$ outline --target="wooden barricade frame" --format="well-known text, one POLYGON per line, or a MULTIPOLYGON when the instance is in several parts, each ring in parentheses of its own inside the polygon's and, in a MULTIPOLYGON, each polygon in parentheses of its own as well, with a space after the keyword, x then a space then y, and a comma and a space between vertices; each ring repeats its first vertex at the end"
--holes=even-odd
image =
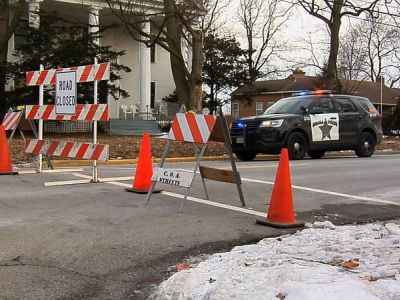
MULTIPOLYGON (((193 184, 194 179, 198 170, 199 170, 207 201, 209 198, 208 191, 207 191, 205 179, 222 182, 235 184, 237 188, 239 197, 242 207, 246 206, 241 186, 242 183, 240 175, 237 169, 233 154, 230 135, 226 119, 222 112, 222 110, 219 106, 217 110, 218 115, 215 119, 213 127, 209 137, 207 139, 201 146, 192 140, 182 140, 186 142, 192 142, 196 158, 196 164, 194 168, 193 173, 174 169, 167 169, 163 168, 167 156, 171 145, 174 139, 169 138, 166 145, 158 167, 154 171, 151 185, 144 204, 149 204, 155 187, 157 182, 178 186, 185 187, 186 191, 179 208, 179 212, 182 212, 189 193, 193 184), (208 141, 224 142, 229 158, 231 164, 232 170, 228 170, 201 166, 201 161, 207 146, 208 141)), ((169 136, 171 138, 172 127, 169 136)), ((178 113, 174 122, 177 121, 178 113)), ((192 124, 195 128, 198 125, 192 124)), ((189 121, 189 128, 191 125, 189 121)), ((186 127, 183 131, 188 129, 186 127)), ((181 108, 181 114, 183 113, 181 108)))
MULTIPOLYGON (((26 72, 26 86, 39 86, 39 104, 36 109, 34 114, 26 112, 26 119, 31 120, 35 119, 39 120, 39 130, 36 140, 26 140, 26 151, 29 147, 31 153, 38 154, 38 163, 37 172, 41 174, 43 170, 42 159, 43 153, 60 153, 63 155, 68 151, 59 151, 62 146, 85 159, 92 159, 82 155, 82 152, 90 151, 88 157, 99 157, 93 159, 92 176, 90 182, 95 183, 99 182, 97 159, 108 160, 108 152, 109 146, 97 144, 97 124, 98 120, 109 119, 109 109, 107 104, 98 104, 98 81, 105 80, 109 80, 110 74, 110 62, 98 63, 96 58, 94 58, 94 64, 82 66, 62 68, 47 70, 41 65, 39 71, 30 71, 26 72), (52 113, 55 109, 55 105, 44 105, 43 101, 44 93, 44 85, 54 85, 56 82, 56 75, 63 72, 75 72, 76 76, 76 83, 94 82, 94 104, 80 105, 75 114, 76 115, 60 114, 52 113), (85 120, 93 122, 93 144, 89 143, 84 143, 52 142, 43 140, 43 120, 68 120, 72 121, 85 120), (93 113, 93 107, 97 108, 102 105, 105 106, 104 110, 106 111, 105 115, 100 116, 93 113), (82 118, 82 111, 88 115, 86 119, 82 118), (104 152, 99 155, 100 150, 104 152)), ((33 106, 27 108, 31 111, 33 106)), ((63 157, 72 157, 70 156, 65 156, 57 155, 63 157)))
MULTIPOLYGON (((23 115, 25 114, 25 105, 22 110, 18 110, 14 111, 10 109, 6 114, 3 120, 2 125, 4 125, 6 129, 5 128, 6 131, 10 130, 12 131, 8 139, 8 144, 10 145, 13 138, 18 129, 18 131, 22 138, 25 144, 27 140, 23 131, 21 124, 21 120, 23 119, 23 115)), ((37 129, 33 121, 34 120, 26 119, 36 139, 37 137, 38 139, 38 134, 37 129)), ((45 156, 44 156, 50 169, 54 169, 50 159, 46 154, 45 156)))

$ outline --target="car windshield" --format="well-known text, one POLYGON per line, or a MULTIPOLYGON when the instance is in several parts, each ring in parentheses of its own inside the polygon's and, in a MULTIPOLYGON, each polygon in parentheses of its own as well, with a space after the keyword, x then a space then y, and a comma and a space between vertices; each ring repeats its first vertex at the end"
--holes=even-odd
POLYGON ((289 98, 284 98, 280 100, 267 109, 264 113, 264 115, 271 114, 288 114, 286 113, 295 114, 300 114, 304 112, 301 109, 302 106, 308 107, 311 103, 313 99, 310 97, 293 97, 289 98))

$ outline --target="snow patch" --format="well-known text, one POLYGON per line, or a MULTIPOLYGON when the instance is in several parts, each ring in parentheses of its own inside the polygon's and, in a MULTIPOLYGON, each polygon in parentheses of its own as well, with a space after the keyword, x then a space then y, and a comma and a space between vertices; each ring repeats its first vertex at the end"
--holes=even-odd
POLYGON ((331 300, 351 299, 355 300, 400 299, 400 255, 399 226, 394 223, 337 227, 329 222, 313 223, 312 228, 276 238, 267 238, 254 245, 236 247, 230 252, 215 254, 191 269, 178 272, 162 283, 151 297, 154 299, 263 299, 308 300, 318 299, 331 300))

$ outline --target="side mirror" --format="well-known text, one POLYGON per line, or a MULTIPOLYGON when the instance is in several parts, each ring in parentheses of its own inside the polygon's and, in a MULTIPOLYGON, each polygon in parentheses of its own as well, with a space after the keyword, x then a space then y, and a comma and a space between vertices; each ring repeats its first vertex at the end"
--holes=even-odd
POLYGON ((304 112, 302 113, 307 114, 308 112, 308 108, 304 106, 301 106, 300 109, 304 112))

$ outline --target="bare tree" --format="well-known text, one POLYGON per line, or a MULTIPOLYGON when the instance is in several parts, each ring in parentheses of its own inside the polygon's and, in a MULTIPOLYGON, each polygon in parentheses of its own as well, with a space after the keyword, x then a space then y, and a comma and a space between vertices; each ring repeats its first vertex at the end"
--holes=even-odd
POLYGON ((341 44, 339 50, 338 63, 339 61, 338 71, 338 75, 339 79, 352 80, 363 80, 366 76, 364 72, 366 64, 367 55, 367 51, 365 43, 359 33, 359 26, 353 26, 355 27, 350 27, 348 31, 342 39, 341 44))
POLYGON ((238 15, 239 20, 246 33, 247 51, 247 61, 249 72, 249 80, 252 82, 259 78, 267 75, 276 70, 271 70, 271 62, 277 58, 284 48, 285 42, 280 34, 281 30, 284 28, 285 22, 289 19, 290 13, 290 7, 284 6, 280 0, 240 0, 238 15))
POLYGON ((390 22, 391 18, 387 16, 381 15, 376 19, 369 16, 351 29, 347 34, 344 41, 341 46, 340 60, 341 66, 347 70, 348 75, 352 75, 349 79, 367 79, 372 81, 376 81, 384 74, 389 81, 389 85, 393 86, 399 80, 399 71, 400 41, 400 30, 390 22))
POLYGON ((396 59, 396 53, 398 54, 400 50, 400 34, 399 29, 386 23, 387 19, 381 17, 377 20, 370 18, 368 18, 359 25, 359 33, 365 42, 367 51, 367 58, 366 65, 367 67, 366 74, 371 81, 376 81, 383 73, 390 74, 390 69, 394 68, 399 64, 394 64, 394 60, 396 59))
MULTIPOLYGON (((397 86, 398 88, 400 81, 400 53, 398 52, 397 51, 394 55, 396 59, 397 63, 397 64, 393 66, 393 67, 396 72, 391 78, 390 87, 394 87, 397 86)), ((400 100, 399 103, 400 105, 400 100)))
POLYGON ((359 16, 363 13, 377 12, 374 9, 379 0, 374 0, 370 2, 361 1, 337 0, 295 0, 295 2, 303 8, 306 12, 324 22, 328 29, 330 35, 329 56, 327 63, 326 72, 325 78, 326 77, 328 86, 333 85, 337 76, 337 64, 340 42, 339 35, 343 17, 348 16, 359 16))
POLYGON ((187 109, 201 110, 203 94, 202 89, 202 72, 204 60, 203 53, 204 34, 209 29, 215 18, 219 14, 221 6, 219 0, 184 1, 176 0, 151 1, 123 0, 119 0, 115 1, 107 0, 110 8, 130 34, 133 39, 145 44, 150 47, 156 44, 169 52, 172 73, 176 88, 177 95, 181 103, 186 105, 187 109), (189 45, 192 50, 192 58, 190 63, 186 63, 185 49, 181 46, 184 44, 189 45), (143 27, 143 21, 151 22, 152 32, 146 32, 143 27))

